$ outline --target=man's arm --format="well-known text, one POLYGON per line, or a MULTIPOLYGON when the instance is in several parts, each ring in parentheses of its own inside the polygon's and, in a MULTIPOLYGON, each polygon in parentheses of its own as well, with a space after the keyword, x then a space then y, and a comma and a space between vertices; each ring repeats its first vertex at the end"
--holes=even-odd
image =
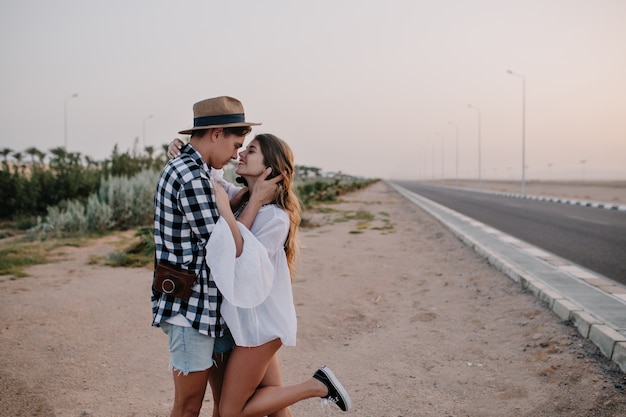
POLYGON ((192 231, 200 240, 209 240, 213 226, 219 218, 219 214, 215 200, 213 198, 210 181, 204 178, 196 178, 184 184, 179 191, 178 207, 187 220, 192 231))

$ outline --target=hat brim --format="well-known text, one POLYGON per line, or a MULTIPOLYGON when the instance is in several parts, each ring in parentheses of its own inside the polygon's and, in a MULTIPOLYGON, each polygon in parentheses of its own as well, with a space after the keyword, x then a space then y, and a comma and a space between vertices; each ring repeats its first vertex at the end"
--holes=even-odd
POLYGON ((204 130, 214 128, 238 127, 243 127, 256 126, 261 125, 261 123, 243 122, 239 122, 237 123, 224 124, 205 126, 198 126, 178 132, 180 134, 190 134, 195 131, 200 130, 204 130))

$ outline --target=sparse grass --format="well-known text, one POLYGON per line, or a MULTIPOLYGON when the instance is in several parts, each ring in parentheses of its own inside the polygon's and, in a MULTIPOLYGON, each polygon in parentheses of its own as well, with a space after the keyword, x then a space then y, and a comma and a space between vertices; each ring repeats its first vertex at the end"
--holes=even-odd
POLYGON ((36 218, 29 216, 16 216, 16 218, 12 220, 0 220, 0 245, 2 245, 2 239, 4 239, 23 235, 23 231, 27 230, 35 224, 36 224, 36 218))
POLYGON ((308 218, 302 217, 300 223, 300 227, 303 228, 312 228, 315 226, 313 222, 308 218))
POLYGON ((339 210, 329 207, 318 207, 317 210, 317 212, 326 214, 327 213, 335 213, 339 212, 339 210))
POLYGON ((133 267, 143 267, 154 261, 154 254, 155 248, 153 234, 153 229, 149 226, 138 229, 131 244, 119 251, 110 254, 106 257, 105 264, 112 266, 133 267))
POLYGON ((343 222, 355 220, 359 221, 360 223, 373 221, 375 219, 375 215, 374 215, 369 212, 362 210, 357 211, 344 211, 342 212, 336 211, 343 214, 342 216, 334 219, 335 222, 343 222))
POLYGON ((380 231, 387 233, 393 232, 394 228, 394 224, 389 220, 389 213, 383 212, 378 212, 377 214, 373 214, 366 210, 350 211, 346 211, 334 210, 334 213, 339 215, 331 221, 338 223, 356 221, 356 230, 352 230, 348 233, 355 234, 359 234, 368 229, 380 231))
POLYGON ((85 239, 74 238, 49 240, 45 241, 32 241, 25 238, 17 238, 10 241, 0 243, 0 281, 5 276, 10 276, 14 279, 29 276, 23 271, 29 266, 51 262, 53 259, 52 251, 57 248, 64 246, 72 246, 79 247, 84 243, 85 239))
POLYGON ((394 230, 395 225, 392 223, 387 219, 383 219, 383 225, 381 226, 372 227, 372 231, 373 230, 385 231, 390 232, 394 230))

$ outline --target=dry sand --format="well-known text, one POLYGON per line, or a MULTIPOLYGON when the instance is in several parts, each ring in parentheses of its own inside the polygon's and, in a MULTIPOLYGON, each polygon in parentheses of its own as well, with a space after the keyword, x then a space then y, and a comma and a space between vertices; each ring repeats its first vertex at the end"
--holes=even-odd
MULTIPOLYGON (((303 258, 294 286, 299 321, 298 347, 280 349, 285 383, 294 383, 310 376, 322 363, 330 366, 347 387, 355 404, 351 415, 366 417, 459 416, 626 416, 625 375, 568 325, 563 323, 542 304, 466 247, 440 224, 381 182, 345 197, 341 204, 328 205, 327 213, 306 214, 318 227, 302 230, 303 258), (374 219, 355 219, 357 212, 373 214, 374 219)), ((150 269, 110 268, 89 261, 112 251, 114 242, 133 235, 128 232, 101 239, 86 247, 59 249, 60 262, 29 268, 30 277, 13 280, 0 276, 0 312, 5 321, 0 328, 0 416, 147 416, 169 416, 173 395, 166 339, 160 330, 150 327, 151 315, 149 299, 150 269)), ((295 416, 321 416, 323 412, 319 400, 311 398, 292 407, 295 416)), ((210 416, 211 402, 208 394, 201 416, 210 416)))

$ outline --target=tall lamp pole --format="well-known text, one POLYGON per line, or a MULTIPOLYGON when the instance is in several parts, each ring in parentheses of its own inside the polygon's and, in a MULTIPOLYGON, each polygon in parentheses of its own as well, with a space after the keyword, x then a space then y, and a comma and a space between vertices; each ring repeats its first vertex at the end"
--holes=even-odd
POLYGON ((507 70, 507 73, 513 76, 520 78, 522 81, 522 171, 521 194, 525 196, 525 171, 526 167, 525 158, 525 109, 525 78, 523 75, 515 73, 511 70, 507 70))
POLYGON ((144 150, 146 146, 146 124, 147 120, 153 118, 153 114, 148 116, 143 119, 143 141, 144 150))
POLYGON ((432 143, 432 148, 431 167, 431 171, 432 181, 435 181, 435 157, 436 145, 434 141, 432 143))
POLYGON ((435 142, 430 140, 426 140, 431 146, 431 181, 435 181, 435 142))
POLYGON ((456 133, 456 163, 455 174, 455 186, 459 187, 458 186, 458 164, 459 158, 458 160, 459 155, 458 153, 459 147, 458 149, 459 143, 458 124, 451 122, 449 122, 449 124, 455 127, 456 133))
POLYGON ((67 142, 67 113, 67 103, 70 99, 78 97, 78 93, 75 93, 70 96, 66 97, 64 100, 64 146, 66 153, 68 149, 67 142))
POLYGON ((439 133, 434 133, 441 138, 441 176, 442 182, 444 179, 444 154, 444 136, 439 133))
POLYGON ((481 144, 481 112, 479 108, 468 103, 468 108, 473 108, 477 110, 478 123, 478 185, 479 189, 482 188, 482 177, 481 144))

